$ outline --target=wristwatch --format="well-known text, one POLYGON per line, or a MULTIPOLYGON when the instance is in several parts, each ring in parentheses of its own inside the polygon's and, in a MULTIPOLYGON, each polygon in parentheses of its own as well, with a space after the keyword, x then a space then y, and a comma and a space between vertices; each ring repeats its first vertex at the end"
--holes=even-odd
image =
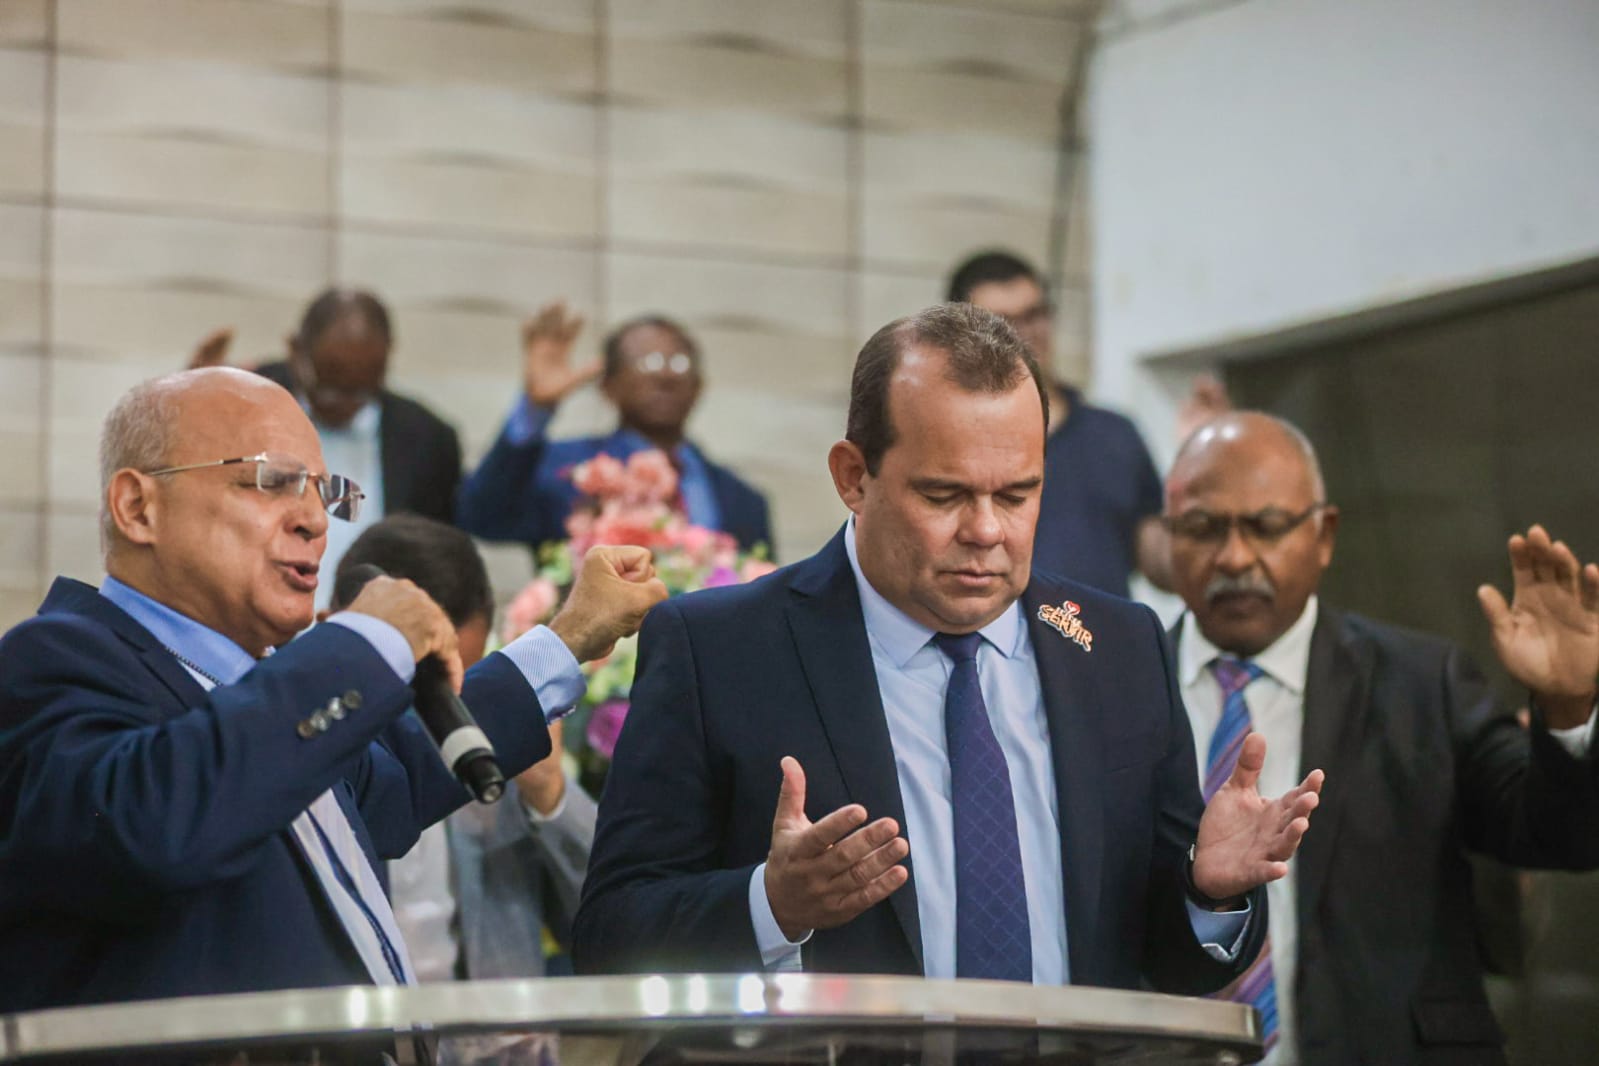
POLYGON ((1199 907, 1214 912, 1237 910, 1242 907, 1246 900, 1246 894, 1223 899, 1214 898, 1202 892, 1196 885, 1193 878, 1193 872, 1196 856, 1197 842, 1190 845, 1183 868, 1183 878, 1185 889, 1190 899, 1199 907))

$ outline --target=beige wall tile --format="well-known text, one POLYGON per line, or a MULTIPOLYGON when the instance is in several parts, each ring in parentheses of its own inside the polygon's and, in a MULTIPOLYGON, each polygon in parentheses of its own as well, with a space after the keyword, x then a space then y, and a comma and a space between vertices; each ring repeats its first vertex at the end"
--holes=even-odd
MULTIPOLYGON (((520 373, 520 328, 523 321, 549 300, 565 298, 574 312, 594 318, 595 260, 593 252, 465 240, 429 239, 350 231, 340 236, 338 273, 345 282, 372 288, 391 306, 397 340, 390 372, 396 382, 437 375, 481 375, 492 382, 495 425, 509 404, 508 393, 520 373)), ((459 424, 481 412, 472 409, 440 410, 459 424)), ((580 352, 592 348, 596 331, 591 328, 578 342, 580 352)))
POLYGON ((104 418, 116 401, 137 383, 174 369, 170 365, 157 363, 113 363, 63 358, 51 360, 48 383, 48 481, 45 488, 51 508, 97 508, 99 499, 97 443, 104 418))
POLYGON ((537 0, 536 4, 523 0, 339 0, 341 7, 349 12, 429 18, 441 17, 475 21, 481 24, 520 27, 539 26, 593 32, 597 0, 537 0))
POLYGON ((330 61, 330 21, 325 0, 56 0, 58 32, 62 50, 69 54, 166 60, 190 59, 297 70, 325 71, 330 61))
POLYGON ((619 241, 831 256, 843 256, 848 248, 849 215, 846 194, 847 136, 843 130, 785 118, 741 113, 613 109, 609 136, 611 163, 610 230, 619 241))
POLYGON ((56 212, 52 318, 56 354, 111 363, 145 364, 175 369, 183 365, 196 340, 217 326, 230 325, 237 329, 232 361, 243 363, 283 352, 282 339, 295 328, 304 305, 325 282, 328 260, 328 235, 320 229, 64 209, 56 212))
POLYGON ((866 122, 883 128, 986 133, 1051 141, 1058 133, 1058 101, 1069 79, 1078 25, 1072 21, 1023 15, 1001 10, 929 7, 900 0, 866 0, 863 16, 864 51, 863 84, 866 122))
POLYGON ((918 4, 989 11, 997 10, 1012 11, 1018 13, 1063 18, 1087 19, 1093 16, 1101 6, 1102 0, 914 0, 918 4))
POLYGON ((579 103, 548 95, 479 87, 364 84, 347 80, 342 86, 340 133, 344 153, 374 158, 450 161, 458 163, 542 168, 587 176, 593 173, 597 131, 596 109, 592 103, 579 103))
POLYGON ((0 4, 0 46, 22 48, 43 48, 48 45, 49 23, 49 0, 3 0, 0 4))
POLYGON ((47 66, 43 53, 0 48, 0 197, 38 199, 43 197, 45 189, 45 110, 47 66))
POLYGON ((43 352, 44 262, 44 208, 35 206, 0 203, 0 353, 37 355, 43 352))
POLYGON ((900 317, 911 314, 942 301, 946 290, 947 273, 929 273, 923 274, 864 273, 857 276, 860 310, 859 336, 853 338, 855 352, 879 328, 900 317))
POLYGON ((339 175, 339 209, 343 216, 369 224, 439 231, 439 235, 460 236, 473 232, 490 237, 516 236, 572 239, 591 237, 598 225, 595 183, 584 175, 515 168, 426 161, 347 159, 339 175))
POLYGON ((610 89, 617 98, 632 101, 739 108, 833 118, 843 117, 849 107, 846 56, 848 6, 841 0, 796 4, 783 0, 744 0, 736 5, 707 0, 624 0, 611 6, 610 89))
POLYGON ((42 553, 43 559, 40 571, 42 592, 57 574, 99 586, 104 577, 103 555, 100 548, 97 504, 92 507, 79 506, 53 507, 46 512, 46 539, 42 553))
POLYGON ((681 320, 700 342, 707 379, 707 395, 720 388, 756 388, 787 397, 836 397, 847 394, 846 289, 844 276, 833 270, 615 253, 608 262, 612 322, 653 310, 681 320))
POLYGON ((43 473, 41 467, 45 429, 43 379, 45 361, 42 356, 0 354, 0 458, 0 505, 37 507, 43 504, 43 473))
POLYGON ((0 508, 0 629, 7 628, 33 614, 38 605, 42 589, 41 574, 44 558, 41 514, 38 508, 5 506, 0 508))
POLYGON ((536 23, 522 19, 474 17, 471 12, 442 6, 415 13, 390 14, 356 8, 344 10, 341 20, 341 68, 346 77, 377 82, 468 85, 586 95, 596 91, 596 40, 591 23, 574 25, 570 18, 554 18, 536 23))
POLYGON ((900 201, 869 198, 865 214, 863 245, 866 262, 873 267, 888 265, 912 267, 925 272, 945 272, 964 257, 980 250, 995 247, 1008 248, 1039 265, 1046 262, 1050 217, 1048 213, 900 201))
POLYGON ((1058 152, 1052 142, 977 134, 885 133, 868 132, 862 139, 863 177, 868 193, 910 200, 935 199, 941 201, 1016 206, 1049 211, 1055 194, 1058 152))

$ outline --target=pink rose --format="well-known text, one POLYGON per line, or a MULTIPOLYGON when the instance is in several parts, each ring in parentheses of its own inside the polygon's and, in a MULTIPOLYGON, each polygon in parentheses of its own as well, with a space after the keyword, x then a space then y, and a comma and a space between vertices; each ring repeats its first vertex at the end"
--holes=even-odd
POLYGON ((543 576, 533 579, 520 591, 507 607, 502 625, 501 640, 507 644, 551 616, 559 600, 559 590, 553 581, 543 576))
POLYGON ((776 565, 768 560, 749 558, 744 561, 740 567, 739 572, 740 581, 750 582, 773 572, 777 569, 776 565))
POLYGON ((661 540, 659 530, 666 515, 665 507, 658 505, 639 507, 626 507, 613 502, 608 504, 595 519, 592 528, 592 543, 607 545, 635 545, 654 548, 661 540))
POLYGON ((626 467, 626 483, 623 490, 624 498, 635 503, 667 502, 675 496, 678 488, 678 476, 667 455, 663 451, 653 449, 635 453, 628 459, 626 467))
POLYGON ((712 553, 718 541, 716 532, 705 527, 686 523, 674 530, 673 543, 698 565, 704 565, 710 562, 712 553))
POLYGON ((608 499, 620 495, 626 483, 625 467, 618 460, 601 452, 572 470, 572 482, 578 491, 596 500, 608 499))
POLYGON ((585 730, 585 739, 592 749, 608 760, 614 756, 615 747, 629 709, 629 701, 621 698, 601 703, 594 708, 585 730))

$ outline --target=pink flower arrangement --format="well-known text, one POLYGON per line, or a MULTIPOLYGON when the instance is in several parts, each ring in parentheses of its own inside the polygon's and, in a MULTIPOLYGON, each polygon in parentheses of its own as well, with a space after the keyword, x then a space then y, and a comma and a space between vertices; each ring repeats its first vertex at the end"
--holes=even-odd
MULTIPOLYGON (((602 453, 570 470, 571 483, 587 498, 587 504, 576 507, 566 521, 567 542, 541 546, 539 575, 515 597, 507 609, 501 637, 508 640, 553 615, 559 588, 571 582, 574 564, 594 545, 637 545, 651 548, 657 572, 672 594, 751 581, 776 569, 761 546, 751 553, 742 553, 732 535, 691 523, 678 504, 679 474, 664 451, 652 450, 634 453, 624 462, 602 453)), ((627 712, 635 658, 631 641, 606 660, 584 665, 590 686, 579 708, 589 714, 584 729, 567 731, 582 735, 586 744, 579 761, 585 768, 586 786, 607 766, 627 712)))

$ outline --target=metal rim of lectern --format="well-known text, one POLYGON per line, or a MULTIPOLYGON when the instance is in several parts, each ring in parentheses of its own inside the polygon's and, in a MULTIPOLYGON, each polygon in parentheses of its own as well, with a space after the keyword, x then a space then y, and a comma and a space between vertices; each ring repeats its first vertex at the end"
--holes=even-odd
POLYGON ((171 1050, 233 1042, 254 1042, 426 1029, 442 1034, 499 1028, 535 1032, 617 1032, 690 1024, 817 1026, 1001 1028, 1039 1032, 1189 1041, 1209 1046, 1225 1061, 1246 1062, 1260 1058, 1263 1046, 1254 1010, 1231 1002, 1086 987, 1044 987, 1005 982, 808 974, 688 975, 500 980, 433 984, 405 988, 361 986, 181 998, 34 1011, 0 1017, 0 1062, 118 1051, 171 1050))

